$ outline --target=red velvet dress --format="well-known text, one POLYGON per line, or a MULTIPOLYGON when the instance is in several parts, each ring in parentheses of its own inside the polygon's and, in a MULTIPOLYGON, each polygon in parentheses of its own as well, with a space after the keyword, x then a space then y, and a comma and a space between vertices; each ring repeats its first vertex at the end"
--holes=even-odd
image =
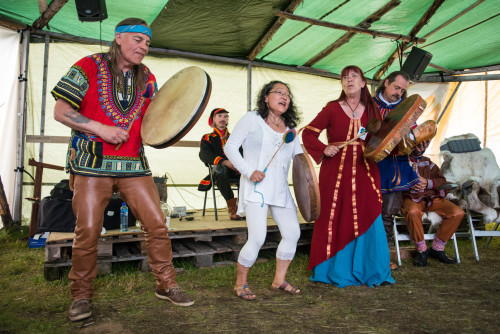
POLYGON ((317 138, 325 128, 327 132, 328 143, 338 146, 357 135, 360 126, 366 126, 368 118, 366 110, 360 120, 349 118, 337 102, 329 102, 303 132, 303 142, 307 151, 316 162, 321 164, 319 179, 319 184, 321 200, 321 208, 320 217, 315 222, 310 255, 309 270, 333 257, 347 245, 367 231, 381 214, 381 204, 380 179, 377 164, 364 159, 363 154, 366 141, 359 139, 343 148, 332 158, 323 155, 326 145, 317 138))

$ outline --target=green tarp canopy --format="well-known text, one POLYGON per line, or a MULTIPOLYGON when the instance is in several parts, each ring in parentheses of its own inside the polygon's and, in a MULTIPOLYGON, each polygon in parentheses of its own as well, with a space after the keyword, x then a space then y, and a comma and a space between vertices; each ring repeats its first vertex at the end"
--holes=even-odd
MULTIPOLYGON (((353 64, 361 67, 367 77, 376 80, 393 70, 398 70, 413 45, 433 54, 431 65, 426 68, 425 74, 456 74, 460 71, 475 68, 490 68, 500 64, 500 0, 494 0, 255 0, 105 0, 108 18, 101 22, 82 22, 78 20, 75 0, 63 1, 55 0, 49 3, 49 8, 58 3, 64 4, 44 27, 45 31, 106 41, 112 40, 114 27, 121 20, 128 17, 141 17, 149 23, 153 32, 152 47, 201 54, 256 61, 324 71, 338 75, 343 67, 353 64), (369 34, 330 28, 327 23, 367 29, 369 34), (402 35, 397 38, 391 35, 385 37, 380 34, 402 35), (404 51, 398 54, 398 48, 404 51)), ((2 0, 0 4, 0 20, 3 26, 10 22, 32 27, 40 15, 38 2, 33 0, 2 0)))

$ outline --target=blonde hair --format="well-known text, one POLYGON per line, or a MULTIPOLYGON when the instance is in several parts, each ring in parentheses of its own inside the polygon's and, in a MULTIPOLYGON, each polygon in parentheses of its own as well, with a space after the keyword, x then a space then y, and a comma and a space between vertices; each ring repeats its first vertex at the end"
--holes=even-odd
MULTIPOLYGON (((115 38, 111 44, 108 53, 109 60, 109 64, 111 71, 112 75, 118 83, 118 87, 120 87, 123 91, 124 84, 123 73, 118 63, 118 59, 120 58, 120 47, 117 43, 115 38)), ((146 83, 146 76, 141 65, 134 65, 132 69, 134 76, 136 79, 136 83, 141 91, 142 91, 146 83)), ((138 18, 127 18, 118 23, 116 27, 124 25, 142 25, 148 27, 147 23, 143 20, 138 18)))

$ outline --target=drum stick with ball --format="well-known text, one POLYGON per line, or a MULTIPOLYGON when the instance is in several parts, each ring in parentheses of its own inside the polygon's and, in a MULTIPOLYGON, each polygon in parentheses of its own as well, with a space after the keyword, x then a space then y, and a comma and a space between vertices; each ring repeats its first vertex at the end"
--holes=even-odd
POLYGON ((293 129, 291 130, 286 131, 283 137, 283 141, 278 148, 272 157, 269 162, 266 166, 263 172, 265 173, 266 172, 268 167, 276 155, 283 145, 283 144, 292 142, 294 139, 296 135, 295 129, 294 131, 293 129))
POLYGON ((355 137, 350 140, 339 146, 338 145, 338 149, 340 149, 348 145, 362 136, 366 133, 366 129, 362 128, 360 131, 355 137))
MULTIPOLYGON (((283 136, 283 141, 278 148, 264 169, 263 172, 264 173, 266 172, 268 167, 276 155, 283 145, 284 143, 288 143, 292 142, 295 138, 297 132, 293 129, 290 130, 286 131, 283 136)), ((260 192, 256 190, 256 187, 258 182, 254 182, 254 192, 259 193, 262 197, 262 202, 261 207, 263 207, 264 203, 264 195, 260 192)))

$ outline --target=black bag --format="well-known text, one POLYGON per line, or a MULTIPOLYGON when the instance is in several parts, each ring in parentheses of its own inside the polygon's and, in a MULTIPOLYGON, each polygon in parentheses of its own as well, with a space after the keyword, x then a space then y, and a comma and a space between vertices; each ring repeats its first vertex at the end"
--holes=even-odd
POLYGON ((76 220, 72 208, 72 200, 58 198, 46 197, 41 200, 39 208, 37 224, 37 233, 54 232, 74 232, 76 220))
MULTIPOLYGON (((69 180, 63 180, 54 186, 50 193, 51 196, 43 198, 40 204, 39 209, 37 223, 37 233, 54 232, 74 232, 76 220, 72 207, 72 199, 73 193, 69 188, 69 180)), ((120 209, 123 202, 119 195, 114 194, 111 198, 104 212, 104 216, 103 225, 106 230, 120 229, 120 209)), ((129 227, 134 227, 136 224, 136 219, 129 209, 129 227)))
POLYGON ((62 180, 57 184, 56 184, 52 190, 50 192, 50 197, 53 198, 58 198, 68 200, 72 200, 73 195, 73 191, 70 190, 69 185, 69 180, 62 180))

